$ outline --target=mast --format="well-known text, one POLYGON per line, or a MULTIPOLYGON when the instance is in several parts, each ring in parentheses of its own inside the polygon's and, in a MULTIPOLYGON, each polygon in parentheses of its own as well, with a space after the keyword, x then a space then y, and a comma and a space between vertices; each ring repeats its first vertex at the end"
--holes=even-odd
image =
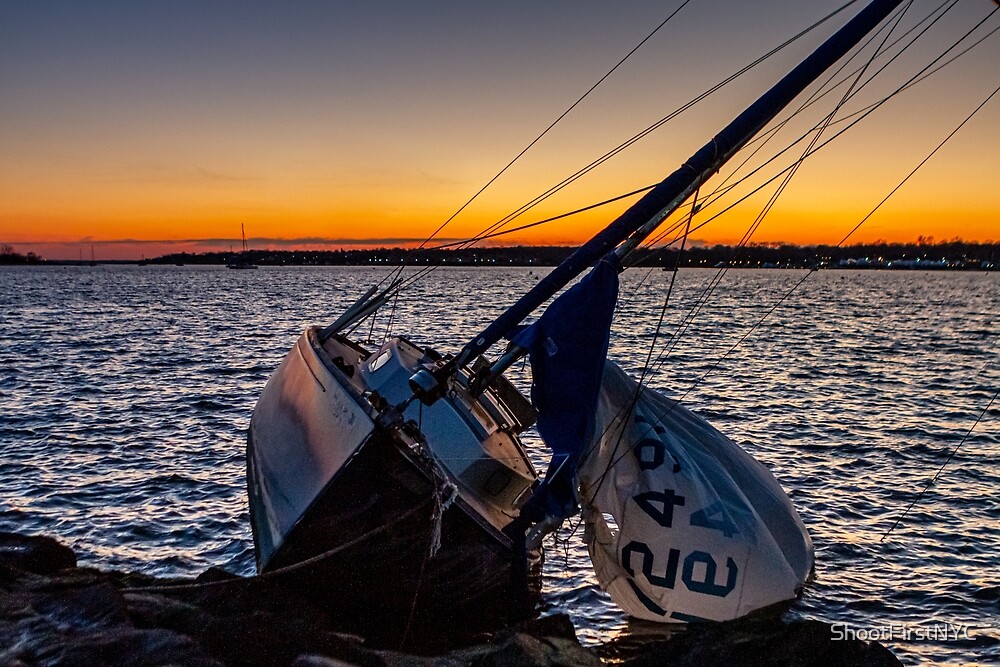
POLYGON ((903 0, 874 0, 870 4, 737 117, 682 165, 604 229, 580 247, 466 345, 450 364, 448 372, 481 354, 511 331, 533 311, 593 264, 650 222, 657 223, 686 200, 700 185, 715 173, 738 151, 772 120, 796 97, 827 69, 847 53, 901 4, 903 0))
MULTIPOLYGON (((428 406, 444 394, 449 378, 456 370, 487 351, 492 345, 510 334, 528 315, 584 271, 628 240, 625 251, 636 245, 664 218, 684 201, 827 69, 845 55, 888 16, 904 0, 874 0, 730 123, 691 157, 615 220, 579 248, 463 347, 456 356, 430 370, 422 369, 408 380, 414 395, 400 407, 417 398, 428 406)), ((525 352, 520 349, 510 349, 489 371, 474 379, 472 390, 476 392, 525 352)))

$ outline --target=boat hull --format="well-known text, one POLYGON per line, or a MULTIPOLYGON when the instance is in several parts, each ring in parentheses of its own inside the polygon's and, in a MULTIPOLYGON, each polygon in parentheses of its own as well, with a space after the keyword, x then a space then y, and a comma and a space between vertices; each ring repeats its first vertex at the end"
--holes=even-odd
MULTIPOLYGON (((514 530, 516 510, 501 511, 515 481, 501 489, 496 486, 498 460, 484 457, 484 445, 511 435, 496 430, 483 439, 457 427, 449 434, 431 432, 429 445, 414 422, 380 424, 379 412, 388 402, 374 390, 368 374, 400 373, 379 354, 368 354, 359 348, 337 348, 338 355, 331 359, 313 331, 306 331, 272 377, 257 404, 247 438, 248 492, 259 574, 304 595, 331 615, 338 626, 385 647, 439 648, 531 615, 541 588, 541 554, 525 550, 523 529, 514 530), (481 466, 468 466, 459 447, 465 440, 492 474, 480 475, 481 466), (493 495, 476 493, 470 486, 481 478, 493 495), (443 451, 452 457, 449 468, 438 460, 443 451)), ((390 396, 388 384, 378 388, 390 396)))
POLYGON ((537 556, 529 566, 523 547, 482 520, 458 497, 447 507, 444 486, 417 456, 385 434, 375 434, 358 450, 289 535, 261 574, 279 576, 283 584, 306 596, 330 614, 338 626, 365 637, 370 642, 387 647, 436 648, 529 616, 540 592, 540 562, 537 556))
POLYGON ((259 571, 266 567, 286 536, 317 500, 323 490, 374 430, 373 416, 320 359, 311 346, 307 336, 303 335, 270 379, 255 408, 248 435, 248 492, 256 558, 259 571))

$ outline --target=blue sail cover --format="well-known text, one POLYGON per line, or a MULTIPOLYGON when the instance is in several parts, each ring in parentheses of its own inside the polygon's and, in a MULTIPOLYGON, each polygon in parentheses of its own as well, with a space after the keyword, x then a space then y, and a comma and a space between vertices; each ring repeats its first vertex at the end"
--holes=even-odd
POLYGON ((619 288, 617 259, 613 255, 601 260, 587 276, 554 300, 538 320, 517 334, 511 342, 529 350, 533 381, 530 399, 538 414, 537 425, 540 435, 553 454, 545 479, 522 510, 521 516, 532 523, 549 517, 566 518, 577 511, 576 472, 582 447, 593 440, 596 409, 607 355, 610 328, 619 288))

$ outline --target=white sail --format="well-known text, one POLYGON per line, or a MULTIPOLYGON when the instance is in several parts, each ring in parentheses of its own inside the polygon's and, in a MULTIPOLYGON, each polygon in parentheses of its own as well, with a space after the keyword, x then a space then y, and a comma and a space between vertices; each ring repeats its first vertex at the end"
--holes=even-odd
POLYGON ((586 538, 599 583, 629 616, 658 622, 725 621, 794 597, 810 575, 814 558, 811 540, 795 509, 769 470, 699 416, 654 391, 644 388, 631 411, 637 384, 612 362, 607 363, 597 413, 597 441, 579 466, 583 513, 587 523, 586 538))

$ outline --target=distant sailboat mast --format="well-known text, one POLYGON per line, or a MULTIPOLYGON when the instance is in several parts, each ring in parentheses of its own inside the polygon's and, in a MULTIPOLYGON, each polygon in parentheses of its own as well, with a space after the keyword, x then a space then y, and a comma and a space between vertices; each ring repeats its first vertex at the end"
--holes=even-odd
MULTIPOLYGON (((232 256, 227 266, 231 269, 255 269, 258 267, 250 261, 249 254, 249 250, 245 235, 245 225, 241 222, 241 252, 236 256, 232 256)), ((232 245, 230 251, 232 255, 232 245)))

